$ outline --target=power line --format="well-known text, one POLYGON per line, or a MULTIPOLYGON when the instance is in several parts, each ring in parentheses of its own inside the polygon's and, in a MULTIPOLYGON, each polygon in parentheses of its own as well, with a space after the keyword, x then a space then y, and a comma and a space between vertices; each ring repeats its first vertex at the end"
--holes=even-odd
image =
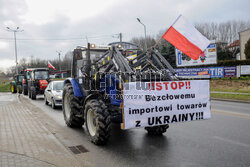
MULTIPOLYGON (((71 38, 20 38, 16 40, 24 40, 22 41, 27 40, 27 41, 30 40, 49 40, 47 41, 51 40, 55 40, 53 41, 60 40, 58 41, 63 40, 82 40, 86 41, 86 37, 85 39, 86 35, 85 37, 71 38)), ((114 35, 118 35, 116 34, 109 34, 111 35, 106 35, 92 36, 88 36, 88 39, 100 39, 109 38, 113 38, 114 35)), ((0 37, 1 40, 15 40, 12 38, 0 37)))
MULTIPOLYGON (((20 39, 16 39, 19 40, 84 40, 81 38, 18 38, 20 39)), ((0 37, 0 39, 5 40, 13 40, 13 38, 4 38, 0 37)))

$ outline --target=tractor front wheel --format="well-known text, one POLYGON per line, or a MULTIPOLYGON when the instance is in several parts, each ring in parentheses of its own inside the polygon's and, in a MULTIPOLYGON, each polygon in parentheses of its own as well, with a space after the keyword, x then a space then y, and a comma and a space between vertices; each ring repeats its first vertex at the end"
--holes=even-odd
POLYGON ((86 123, 86 127, 93 143, 97 145, 101 145, 106 144, 110 136, 111 126, 111 122, 109 113, 106 106, 103 101, 95 99, 92 99, 87 102, 85 106, 84 116, 86 123))
POLYGON ((67 126, 72 128, 77 127, 82 127, 82 125, 84 124, 84 120, 82 117, 78 117, 77 118, 76 113, 79 113, 79 110, 81 110, 80 106, 80 102, 78 98, 74 96, 73 88, 71 84, 70 85, 69 83, 64 86, 63 95, 63 103, 62 107, 63 111, 64 119, 67 126))
POLYGON ((13 94, 17 92, 16 88, 14 84, 11 84, 10 89, 11 89, 11 93, 13 93, 13 94))
POLYGON ((30 90, 31 98, 32 100, 36 100, 36 91, 34 86, 32 86, 30 90))

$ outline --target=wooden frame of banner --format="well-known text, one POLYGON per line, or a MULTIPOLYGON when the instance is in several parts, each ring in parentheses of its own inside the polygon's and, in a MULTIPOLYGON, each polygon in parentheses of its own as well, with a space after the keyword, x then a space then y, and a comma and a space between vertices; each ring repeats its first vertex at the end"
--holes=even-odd
POLYGON ((121 95, 122 101, 120 105, 120 109, 122 110, 122 123, 119 125, 121 125, 121 129, 124 130, 125 128, 124 112, 124 105, 123 92, 123 86, 120 82, 119 87, 121 90, 121 95))

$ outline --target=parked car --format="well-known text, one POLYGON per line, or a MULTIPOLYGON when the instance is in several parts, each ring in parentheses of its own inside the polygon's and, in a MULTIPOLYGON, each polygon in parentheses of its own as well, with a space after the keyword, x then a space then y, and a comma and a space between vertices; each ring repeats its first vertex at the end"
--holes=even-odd
POLYGON ((54 110, 57 106, 62 106, 62 95, 63 91, 64 81, 60 80, 61 81, 51 81, 45 90, 44 95, 44 101, 46 105, 51 105, 54 110))

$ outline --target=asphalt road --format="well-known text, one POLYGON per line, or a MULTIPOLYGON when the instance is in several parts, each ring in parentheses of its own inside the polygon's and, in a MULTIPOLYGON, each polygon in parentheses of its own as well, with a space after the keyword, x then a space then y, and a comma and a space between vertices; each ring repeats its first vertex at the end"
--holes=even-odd
POLYGON ((211 101, 212 113, 212 118, 209 120, 188 122, 184 123, 172 124, 165 135, 161 137, 149 137, 144 129, 135 129, 123 131, 119 129, 119 125, 114 125, 112 131, 112 136, 107 146, 96 146, 90 142, 88 137, 84 129, 70 129, 65 125, 61 109, 54 110, 44 104, 42 95, 36 101, 28 100, 39 108, 55 121, 59 128, 55 129, 55 136, 66 146, 83 145, 89 152, 84 153, 80 156, 87 161, 90 166, 99 166, 103 167, 108 166, 181 166, 221 166, 250 166, 250 104, 220 101, 211 101))

